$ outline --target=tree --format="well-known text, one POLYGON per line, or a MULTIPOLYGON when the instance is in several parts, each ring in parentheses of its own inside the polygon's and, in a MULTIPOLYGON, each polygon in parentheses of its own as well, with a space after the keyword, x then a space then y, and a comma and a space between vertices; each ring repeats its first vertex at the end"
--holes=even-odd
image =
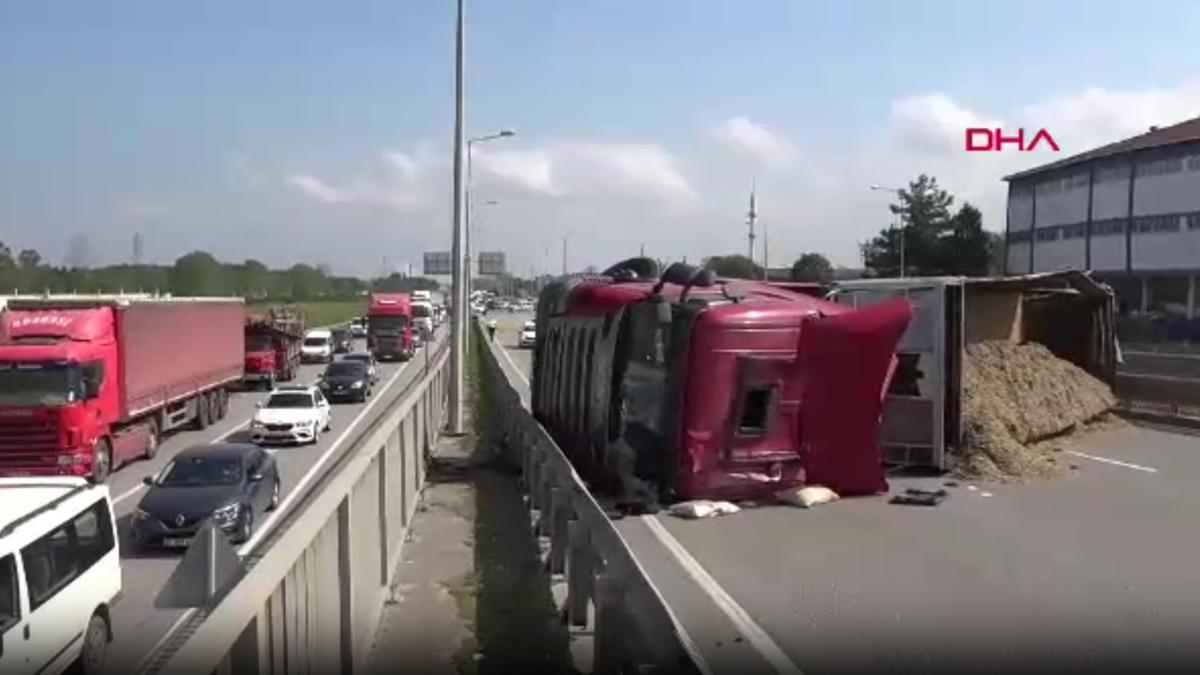
POLYGON ((989 240, 989 273, 993 276, 1003 276, 1007 274, 1006 265, 1006 244, 1004 235, 994 232, 988 231, 987 233, 989 240))
POLYGON ((37 269, 41 262, 41 256, 36 250, 30 249, 23 249, 18 255, 17 259, 20 267, 27 270, 37 269))
POLYGON ((888 207, 899 219, 898 227, 890 226, 861 246, 866 267, 881 277, 898 276, 902 273, 912 276, 951 275, 984 275, 988 273, 990 247, 987 233, 983 230, 981 213, 973 206, 965 202, 956 214, 951 212, 954 198, 938 186, 935 178, 922 174, 905 189, 899 190, 898 203, 888 207), (900 262, 902 244, 904 256, 903 271, 900 262))
POLYGON ((0 241, 0 270, 5 270, 12 269, 15 265, 12 255, 12 251, 7 245, 0 241))
POLYGON ((204 296, 219 295, 224 292, 221 264, 210 254, 202 251, 194 251, 177 259, 169 277, 172 292, 177 295, 188 296, 204 296))
POLYGON ((763 268, 744 255, 734 254, 725 256, 712 256, 705 259, 704 267, 716 273, 719 277, 745 279, 763 279, 763 268))
POLYGON ((815 282, 826 283, 833 279, 833 266, 827 258, 820 253, 811 252, 801 254, 791 267, 791 278, 795 281, 815 282))

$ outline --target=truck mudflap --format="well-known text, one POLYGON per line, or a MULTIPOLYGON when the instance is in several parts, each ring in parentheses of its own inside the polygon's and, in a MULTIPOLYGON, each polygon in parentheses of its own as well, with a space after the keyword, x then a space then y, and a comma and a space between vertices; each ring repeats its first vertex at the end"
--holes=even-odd
POLYGON ((896 363, 895 351, 914 314, 908 301, 897 299, 843 314, 812 318, 804 323, 798 339, 797 377, 801 385, 801 408, 796 434, 804 461, 807 484, 826 486, 843 496, 874 494, 887 490, 879 433, 884 397, 896 363))

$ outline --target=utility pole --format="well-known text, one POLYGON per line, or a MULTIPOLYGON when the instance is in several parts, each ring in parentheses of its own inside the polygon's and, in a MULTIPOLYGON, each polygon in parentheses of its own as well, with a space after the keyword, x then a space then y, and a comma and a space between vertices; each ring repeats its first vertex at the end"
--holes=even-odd
POLYGON ((639 256, 641 257, 645 257, 645 246, 644 242, 640 245, 640 249, 639 256))
POLYGON ((453 298, 451 369, 451 380, 449 389, 448 434, 461 436, 465 431, 464 409, 465 405, 465 363, 468 315, 466 309, 465 278, 467 262, 464 258, 465 229, 464 158, 464 15, 463 0, 457 0, 454 156, 453 187, 454 200, 453 211, 453 298))
POLYGON ((566 277, 567 271, 567 235, 563 235, 562 260, 562 275, 566 277))
POLYGON ((748 225, 748 256, 752 264, 755 256, 754 241, 756 237, 755 232, 755 226, 757 215, 755 204, 755 187, 752 179, 752 188, 750 194, 750 198, 747 225, 748 225))
POLYGON ((769 248, 768 225, 765 221, 762 226, 763 234, 763 239, 764 253, 763 257, 764 279, 769 281, 769 248))

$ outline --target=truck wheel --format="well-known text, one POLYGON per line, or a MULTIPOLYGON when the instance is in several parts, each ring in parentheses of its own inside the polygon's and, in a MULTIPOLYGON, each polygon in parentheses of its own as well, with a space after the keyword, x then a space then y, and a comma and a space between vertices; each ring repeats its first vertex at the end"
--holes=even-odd
POLYGON ((106 660, 109 637, 108 621, 98 612, 93 614, 88 623, 84 636, 84 640, 79 660, 80 668, 85 675, 97 675, 103 671, 106 660))
POLYGON ((144 458, 148 460, 154 457, 160 443, 160 428, 157 418, 152 417, 148 424, 147 435, 148 435, 146 447, 144 454, 144 458))
POLYGON ((211 397, 211 402, 213 411, 213 417, 214 421, 226 418, 228 400, 223 389, 219 389, 212 392, 211 397))
POLYGON ((90 478, 91 482, 98 484, 104 483, 111 472, 112 455, 110 442, 106 439, 97 439, 95 444, 92 462, 92 472, 90 478))
POLYGON ((195 398, 196 406, 196 415, 194 419, 194 428, 197 430, 202 430, 208 427, 211 421, 209 406, 209 396, 202 394, 195 398))

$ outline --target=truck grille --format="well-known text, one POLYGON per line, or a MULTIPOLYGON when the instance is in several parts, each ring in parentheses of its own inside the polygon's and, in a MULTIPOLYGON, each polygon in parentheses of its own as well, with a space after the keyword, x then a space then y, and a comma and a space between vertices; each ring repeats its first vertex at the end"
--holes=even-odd
POLYGON ((38 419, 0 418, 0 450, 22 450, 27 451, 56 450, 58 434, 56 426, 52 420, 38 419))

